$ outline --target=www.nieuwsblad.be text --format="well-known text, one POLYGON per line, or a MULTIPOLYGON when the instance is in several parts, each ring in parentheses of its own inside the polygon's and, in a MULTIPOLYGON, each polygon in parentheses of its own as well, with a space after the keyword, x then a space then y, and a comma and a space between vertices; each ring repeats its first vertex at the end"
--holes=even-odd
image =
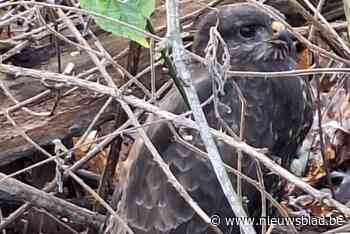
POLYGON ((294 217, 287 218, 279 217, 262 217, 258 218, 244 217, 221 217, 218 215, 214 215, 210 217, 212 225, 218 226, 221 225, 231 226, 249 224, 254 225, 252 224, 261 225, 291 225, 289 224, 298 225, 320 226, 325 225, 341 225, 346 223, 345 218, 341 217, 312 217, 308 216, 294 217))

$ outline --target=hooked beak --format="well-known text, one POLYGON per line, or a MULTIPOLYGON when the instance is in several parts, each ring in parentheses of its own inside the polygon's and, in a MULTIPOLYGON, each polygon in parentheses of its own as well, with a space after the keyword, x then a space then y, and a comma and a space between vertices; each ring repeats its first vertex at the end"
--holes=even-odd
POLYGON ((281 22, 275 21, 271 24, 273 34, 271 39, 270 41, 271 43, 278 42, 282 42, 287 45, 290 55, 295 59, 297 58, 296 49, 293 40, 292 40, 288 31, 286 27, 281 22))
POLYGON ((273 37, 272 35, 272 40, 281 40, 286 42, 289 43, 291 42, 291 40, 289 36, 289 33, 286 28, 281 22, 275 21, 274 21, 271 26, 272 27, 273 37))

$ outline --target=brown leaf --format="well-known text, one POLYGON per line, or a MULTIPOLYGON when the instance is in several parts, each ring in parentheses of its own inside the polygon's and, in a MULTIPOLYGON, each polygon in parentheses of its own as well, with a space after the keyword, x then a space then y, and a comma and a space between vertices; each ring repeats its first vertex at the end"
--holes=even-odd
POLYGON ((325 146, 324 153, 327 161, 333 164, 335 163, 336 159, 336 153, 335 149, 332 144, 328 144, 325 146))
POLYGON ((327 217, 329 213, 332 209, 324 204, 323 205, 318 203, 314 205, 309 208, 311 212, 312 215, 319 217, 327 217))
MULTIPOLYGON (((107 156, 108 156, 109 149, 107 148, 108 149, 103 149, 100 153, 88 162, 84 167, 84 168, 97 174, 101 175, 106 165, 107 156)), ((92 131, 87 137, 83 144, 77 149, 75 151, 74 156, 76 161, 77 161, 84 157, 90 149, 96 146, 95 139, 96 141, 97 135, 97 131, 92 131)), ((79 138, 74 138, 73 140, 75 145, 79 142, 79 138)))
POLYGON ((308 183, 312 186, 315 186, 322 178, 326 176, 326 172, 323 163, 317 160, 311 160, 310 163, 309 170, 307 176, 301 179, 308 183))
POLYGON ((311 54, 307 48, 303 48, 298 54, 298 69, 306 69, 310 68, 311 60, 311 54))

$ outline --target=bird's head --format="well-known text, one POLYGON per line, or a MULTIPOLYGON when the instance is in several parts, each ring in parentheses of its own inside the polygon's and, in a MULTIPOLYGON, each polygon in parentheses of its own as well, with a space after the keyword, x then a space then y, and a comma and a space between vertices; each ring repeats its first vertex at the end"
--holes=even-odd
MULTIPOLYGON (((212 11, 201 20, 194 41, 192 49, 195 53, 201 56, 205 56, 205 52, 210 36, 210 28, 218 24, 218 30, 227 45, 230 56, 230 61, 232 68, 236 70, 267 71, 271 70, 271 63, 284 63, 287 59, 289 64, 295 59, 295 48, 292 41, 289 36, 288 32, 282 23, 275 21, 266 13, 255 5, 248 3, 238 3, 224 6, 212 11)), ((286 68, 281 68, 281 70, 292 69, 291 66, 286 68)), ((273 70, 277 70, 274 66, 273 70)))

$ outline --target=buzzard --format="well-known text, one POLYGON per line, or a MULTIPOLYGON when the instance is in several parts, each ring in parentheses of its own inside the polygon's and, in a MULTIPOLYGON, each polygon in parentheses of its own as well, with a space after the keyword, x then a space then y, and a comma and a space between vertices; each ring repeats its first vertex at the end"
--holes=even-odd
MULTIPOLYGON (((219 95, 217 105, 209 101, 203 108, 210 126, 217 129, 229 129, 237 134, 239 133, 241 114, 240 94, 244 96, 246 103, 244 138, 247 143, 258 148, 268 148, 270 154, 281 158, 284 166, 288 166, 288 161, 296 152, 298 147, 302 142, 311 125, 313 117, 309 87, 304 79, 300 77, 274 78, 269 79, 240 77, 228 79, 219 95)), ((114 197, 115 207, 120 216, 124 218, 136 234, 188 234, 213 233, 202 221, 170 184, 166 176, 152 159, 151 155, 141 139, 137 139, 122 167, 119 182, 116 186, 114 197)), ((294 47, 285 30, 275 34, 273 28, 274 22, 269 15, 254 5, 247 3, 237 3, 224 6, 208 13, 200 22, 194 39, 193 50, 196 54, 203 56, 209 40, 210 28, 218 24, 217 29, 226 43, 230 56, 231 70, 265 72, 274 72, 295 69, 294 47)), ((147 129, 147 133, 174 175, 192 197, 204 210, 209 216, 232 217, 233 213, 225 197, 209 162, 198 156, 198 151, 181 143, 174 136, 170 123, 158 122, 147 129)), ((213 83, 206 66, 195 62, 188 65, 200 99, 204 102, 213 94, 213 83)), ((178 114, 186 112, 187 108, 177 89, 173 88, 163 99, 160 105, 162 109, 178 114)), ((243 182, 243 194, 246 198, 246 208, 252 216, 259 207, 260 202, 259 193, 252 186, 243 182)), ((229 165, 236 167, 237 151, 219 140, 217 142, 221 157, 229 165)), ((197 131, 181 128, 176 129, 178 135, 201 150, 205 149, 197 131)), ((254 160, 247 156, 243 160, 242 171, 253 178, 257 179, 257 168, 254 160)), ((228 226, 223 223, 218 227, 225 233, 239 233, 238 226, 228 226)), ((121 225, 117 225, 111 233, 125 233, 121 225)), ((267 189, 272 182, 266 177, 267 189)), ((157 120, 155 115, 148 120, 157 120)), ((235 176, 231 180, 235 184, 235 176)))

